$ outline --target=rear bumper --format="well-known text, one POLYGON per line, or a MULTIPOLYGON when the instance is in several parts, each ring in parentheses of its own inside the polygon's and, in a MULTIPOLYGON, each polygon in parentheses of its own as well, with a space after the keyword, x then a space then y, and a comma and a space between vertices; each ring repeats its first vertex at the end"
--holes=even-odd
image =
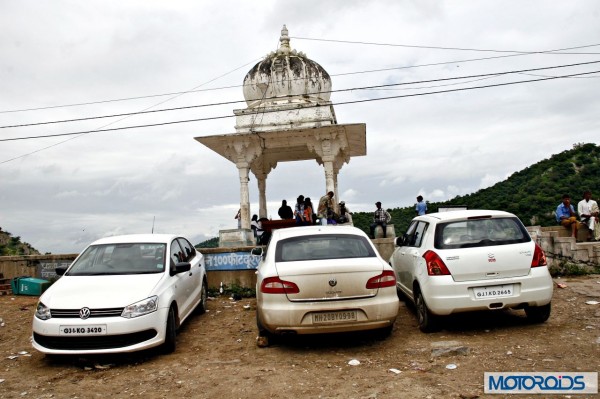
POLYGON ((278 295, 262 294, 257 305, 257 315, 263 328, 274 334, 283 333, 312 334, 357 331, 384 328, 393 325, 398 313, 399 303, 394 287, 380 290, 377 296, 371 298, 337 301, 309 302, 290 302, 278 295), (313 323, 313 314, 327 312, 338 312, 340 311, 355 311, 357 318, 351 321, 339 321, 324 323, 313 323))
POLYGON ((529 275, 521 277, 490 280, 483 280, 459 282, 455 282, 451 276, 436 276, 428 278, 421 286, 421 290, 428 308, 435 315, 447 315, 461 312, 491 309, 513 308, 523 306, 541 306, 550 303, 553 292, 553 281, 546 267, 531 268, 529 275), (512 284, 514 291, 513 295, 505 297, 477 299, 473 288, 497 286, 512 284))

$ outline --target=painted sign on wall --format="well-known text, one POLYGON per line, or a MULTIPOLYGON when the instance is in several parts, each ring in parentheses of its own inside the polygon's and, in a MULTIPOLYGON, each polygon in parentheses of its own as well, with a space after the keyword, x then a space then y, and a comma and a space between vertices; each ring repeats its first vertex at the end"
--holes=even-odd
POLYGON ((251 270, 256 269, 261 258, 260 256, 252 255, 248 252, 234 252, 230 253, 204 254, 205 265, 207 271, 213 271, 218 270, 222 271, 229 270, 251 270))
POLYGON ((41 261, 37 268, 37 277, 42 279, 49 280, 55 279, 58 277, 55 272, 56 267, 68 267, 72 262, 72 260, 58 260, 54 262, 45 262, 41 261))

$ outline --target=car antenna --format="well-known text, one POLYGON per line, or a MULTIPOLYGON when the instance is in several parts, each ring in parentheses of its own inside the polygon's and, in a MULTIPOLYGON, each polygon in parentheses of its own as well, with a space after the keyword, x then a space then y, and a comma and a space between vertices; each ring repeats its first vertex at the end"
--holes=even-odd
POLYGON ((153 221, 151 233, 153 234, 154 232, 155 216, 154 215, 153 217, 153 221))

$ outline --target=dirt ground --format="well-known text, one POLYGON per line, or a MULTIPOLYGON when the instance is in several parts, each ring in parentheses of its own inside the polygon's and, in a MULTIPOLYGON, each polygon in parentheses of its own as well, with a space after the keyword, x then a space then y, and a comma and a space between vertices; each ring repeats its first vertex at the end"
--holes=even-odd
MULTIPOLYGON (((69 357, 61 359, 48 358, 32 349, 30 342, 31 322, 37 297, 1 296, 0 302, 0 398, 98 398, 102 397, 191 398, 483 398, 483 371, 600 371, 600 304, 585 304, 589 301, 600 301, 600 275, 582 277, 557 279, 565 288, 555 287, 552 315, 546 324, 528 325, 522 311, 487 312, 448 318, 441 333, 423 334, 418 330, 413 309, 402 303, 392 336, 383 340, 372 334, 344 334, 284 338, 265 349, 256 346, 255 299, 235 301, 222 297, 210 301, 207 314, 192 316, 178 333, 176 353, 162 356, 154 352, 106 357, 69 357), (440 356, 434 346, 446 341, 459 341, 451 345, 455 350, 440 356), (360 364, 350 365, 356 359, 360 364)), ((556 395, 561 398, 594 397, 583 395, 556 395)))

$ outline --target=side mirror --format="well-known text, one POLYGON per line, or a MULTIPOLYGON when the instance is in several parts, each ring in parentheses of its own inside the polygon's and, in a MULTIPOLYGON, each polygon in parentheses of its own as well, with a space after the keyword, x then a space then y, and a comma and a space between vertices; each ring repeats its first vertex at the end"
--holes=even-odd
POLYGON ((177 274, 189 271, 191 268, 191 264, 188 262, 180 262, 182 263, 177 263, 175 266, 175 274, 177 274))
POLYGON ((263 254, 263 248, 261 247, 256 247, 251 250, 251 255, 262 256, 263 254))
POLYGON ((60 276, 63 276, 65 273, 68 267, 62 266, 60 266, 55 268, 55 273, 60 276))

